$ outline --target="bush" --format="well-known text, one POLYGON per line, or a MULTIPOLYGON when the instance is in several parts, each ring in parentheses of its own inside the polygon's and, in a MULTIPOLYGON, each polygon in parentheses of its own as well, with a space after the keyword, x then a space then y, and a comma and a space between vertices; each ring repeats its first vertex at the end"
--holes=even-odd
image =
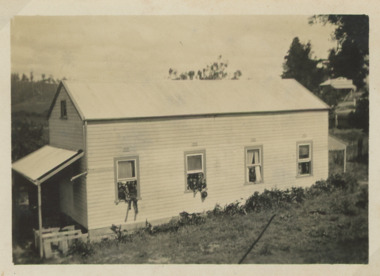
POLYGON ((179 227, 179 224, 177 220, 171 220, 170 222, 156 226, 152 226, 147 220, 146 223, 146 227, 141 230, 140 233, 143 232, 145 232, 151 235, 153 235, 159 233, 175 232, 178 231, 179 227))
POLYGON ((363 209, 367 208, 368 204, 368 186, 365 186, 361 187, 361 190, 357 198, 356 204, 355 204, 358 208, 362 208, 363 209))
POLYGON ((298 203, 302 203, 304 201, 305 197, 305 189, 304 189, 301 187, 292 187, 291 190, 291 200, 296 202, 298 203))
POLYGON ((247 200, 245 204, 245 211, 255 211, 259 212, 263 210, 269 210, 275 208, 280 208, 292 203, 302 203, 305 197, 305 190, 301 187, 292 187, 289 191, 289 189, 283 191, 276 189, 268 190, 264 190, 264 192, 260 194, 256 192, 250 197, 247 200))
POLYGON ((85 257, 89 256, 95 253, 94 247, 92 243, 89 241, 85 242, 81 240, 75 240, 71 246, 70 247, 68 253, 69 255, 73 255, 75 254, 85 257))
POLYGON ((327 185, 331 185, 332 187, 336 189, 340 189, 352 192, 356 190, 358 190, 357 189, 359 185, 357 181, 354 177, 350 175, 345 173, 346 174, 336 174, 329 176, 329 177, 326 182, 327 182, 327 185))
POLYGON ((127 230, 125 229, 121 229, 121 224, 120 226, 112 225, 112 227, 110 229, 114 232, 115 236, 115 239, 119 242, 124 242, 131 241, 131 235, 129 235, 127 230))
POLYGON ((154 226, 146 220, 146 226, 138 231, 137 230, 136 234, 140 235, 144 233, 148 233, 148 234, 152 235, 160 233, 173 232, 177 232, 180 227, 187 225, 197 225, 205 222, 205 217, 198 213, 192 213, 182 212, 179 219, 172 219, 170 222, 155 226, 154 226))
POLYGON ((236 214, 247 214, 245 204, 242 204, 238 201, 233 202, 235 203, 231 203, 225 206, 222 212, 224 214, 226 214, 232 216, 236 214))
POLYGON ((217 216, 222 215, 224 210, 223 209, 219 204, 216 204, 213 210, 209 211, 207 211, 207 215, 210 216, 217 216))
POLYGON ((334 191, 335 190, 340 190, 352 192, 356 191, 358 189, 359 185, 356 179, 352 176, 349 174, 345 173, 343 174, 336 174, 330 175, 328 179, 326 180, 327 181, 323 180, 318 181, 309 188, 306 189, 306 194, 309 198, 310 197, 318 196, 324 193, 330 193, 334 191))
POLYGON ((321 195, 323 193, 328 193, 332 192, 333 188, 328 182, 324 180, 319 180, 321 181, 318 181, 310 187, 311 188, 306 189, 306 193, 309 197, 313 197, 321 195))
POLYGON ((183 212, 181 213, 180 214, 180 218, 178 221, 179 226, 190 225, 197 225, 205 222, 205 217, 198 213, 191 213, 183 212))

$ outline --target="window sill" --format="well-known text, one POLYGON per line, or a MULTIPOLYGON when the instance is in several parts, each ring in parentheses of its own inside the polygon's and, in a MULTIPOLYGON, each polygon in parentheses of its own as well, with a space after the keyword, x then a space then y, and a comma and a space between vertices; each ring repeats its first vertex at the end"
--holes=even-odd
MULTIPOLYGON (((125 200, 116 200, 114 201, 115 205, 118 205, 120 203, 127 203, 127 201, 125 200)), ((142 198, 140 197, 138 197, 137 200, 142 200, 142 198)))
POLYGON ((302 178, 314 176, 311 174, 305 174, 303 175, 297 175, 296 178, 302 178))
POLYGON ((245 182, 244 185, 246 186, 257 185, 264 184, 264 182, 262 181, 258 182, 245 182))

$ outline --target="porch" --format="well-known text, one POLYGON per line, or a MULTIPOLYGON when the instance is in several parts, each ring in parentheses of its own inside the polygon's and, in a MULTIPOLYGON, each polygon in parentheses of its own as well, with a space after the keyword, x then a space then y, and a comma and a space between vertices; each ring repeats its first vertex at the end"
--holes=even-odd
POLYGON ((40 257, 45 257, 50 258, 53 254, 53 249, 60 249, 61 253, 66 253, 71 240, 85 238, 87 230, 67 215, 61 209, 61 203, 64 199, 60 193, 60 186, 71 185, 70 181, 75 177, 79 167, 79 159, 85 154, 81 150, 77 152, 58 148, 50 146, 45 146, 40 149, 13 163, 12 186, 13 208, 13 239, 19 242, 30 242, 34 243, 34 247, 39 250, 40 257))

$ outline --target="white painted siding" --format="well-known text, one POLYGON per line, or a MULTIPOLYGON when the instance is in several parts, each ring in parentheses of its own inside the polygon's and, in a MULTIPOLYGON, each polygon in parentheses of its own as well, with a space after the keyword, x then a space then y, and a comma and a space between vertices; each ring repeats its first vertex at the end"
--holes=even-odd
POLYGON ((75 107, 66 91, 64 87, 62 87, 56 101, 49 118, 49 144, 54 146, 71 150, 76 150, 83 149, 83 124, 81 119, 75 107), (67 119, 61 119, 60 104, 62 100, 66 100, 67 115, 67 119))
MULTIPOLYGON (((76 151, 80 149, 84 150, 83 129, 83 123, 76 109, 64 87, 62 87, 57 98, 49 119, 49 144, 53 146, 76 151), (61 119, 60 102, 66 99, 67 119, 61 119)), ((66 179, 58 184, 60 192, 60 205, 61 211, 65 213, 84 226, 87 227, 87 206, 86 183, 85 177, 81 177, 73 183, 66 179)), ((79 166, 71 171, 72 176, 77 173, 82 172, 85 168, 85 156, 79 160, 79 166)))
MULTIPOLYGON (((139 203, 139 212, 136 222, 151 221, 157 219, 174 216, 183 211, 192 212, 213 208, 216 203, 223 205, 243 197, 247 198, 255 191, 261 191, 275 187, 280 188, 295 186, 308 186, 320 179, 328 177, 328 122, 327 111, 288 113, 261 115, 204 117, 198 118, 99 122, 88 122, 88 166, 89 172, 87 178, 88 210, 88 223, 89 229, 108 227, 112 224, 123 224, 126 210, 126 204, 115 205, 114 157, 139 156, 140 170, 141 199, 139 203), (198 150, 206 150, 206 174, 208 189, 208 196, 203 203, 199 194, 194 198, 192 193, 185 193, 184 152, 198 150), (245 185, 245 147, 259 145, 263 147, 263 184, 245 185), (297 166, 296 161, 297 143, 301 141, 312 141, 313 145, 312 169, 314 175, 307 177, 297 177, 297 166)), ((133 215, 129 215, 128 223, 133 223, 133 215)))

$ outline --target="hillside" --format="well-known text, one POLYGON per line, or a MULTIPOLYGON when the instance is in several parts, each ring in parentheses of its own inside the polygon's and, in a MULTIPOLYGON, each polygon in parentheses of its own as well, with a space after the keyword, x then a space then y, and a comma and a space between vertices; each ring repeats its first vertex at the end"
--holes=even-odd
POLYGON ((15 115, 15 113, 33 113, 37 115, 46 115, 51 103, 58 86, 58 84, 54 83, 48 83, 41 81, 35 82, 15 80, 12 80, 11 87, 11 107, 12 115, 15 115))
POLYGON ((32 81, 16 79, 12 73, 11 84, 11 102, 12 124, 12 161, 15 161, 24 156, 34 151, 48 143, 48 126, 47 115, 49 108, 58 86, 57 83, 41 81, 32 81))

